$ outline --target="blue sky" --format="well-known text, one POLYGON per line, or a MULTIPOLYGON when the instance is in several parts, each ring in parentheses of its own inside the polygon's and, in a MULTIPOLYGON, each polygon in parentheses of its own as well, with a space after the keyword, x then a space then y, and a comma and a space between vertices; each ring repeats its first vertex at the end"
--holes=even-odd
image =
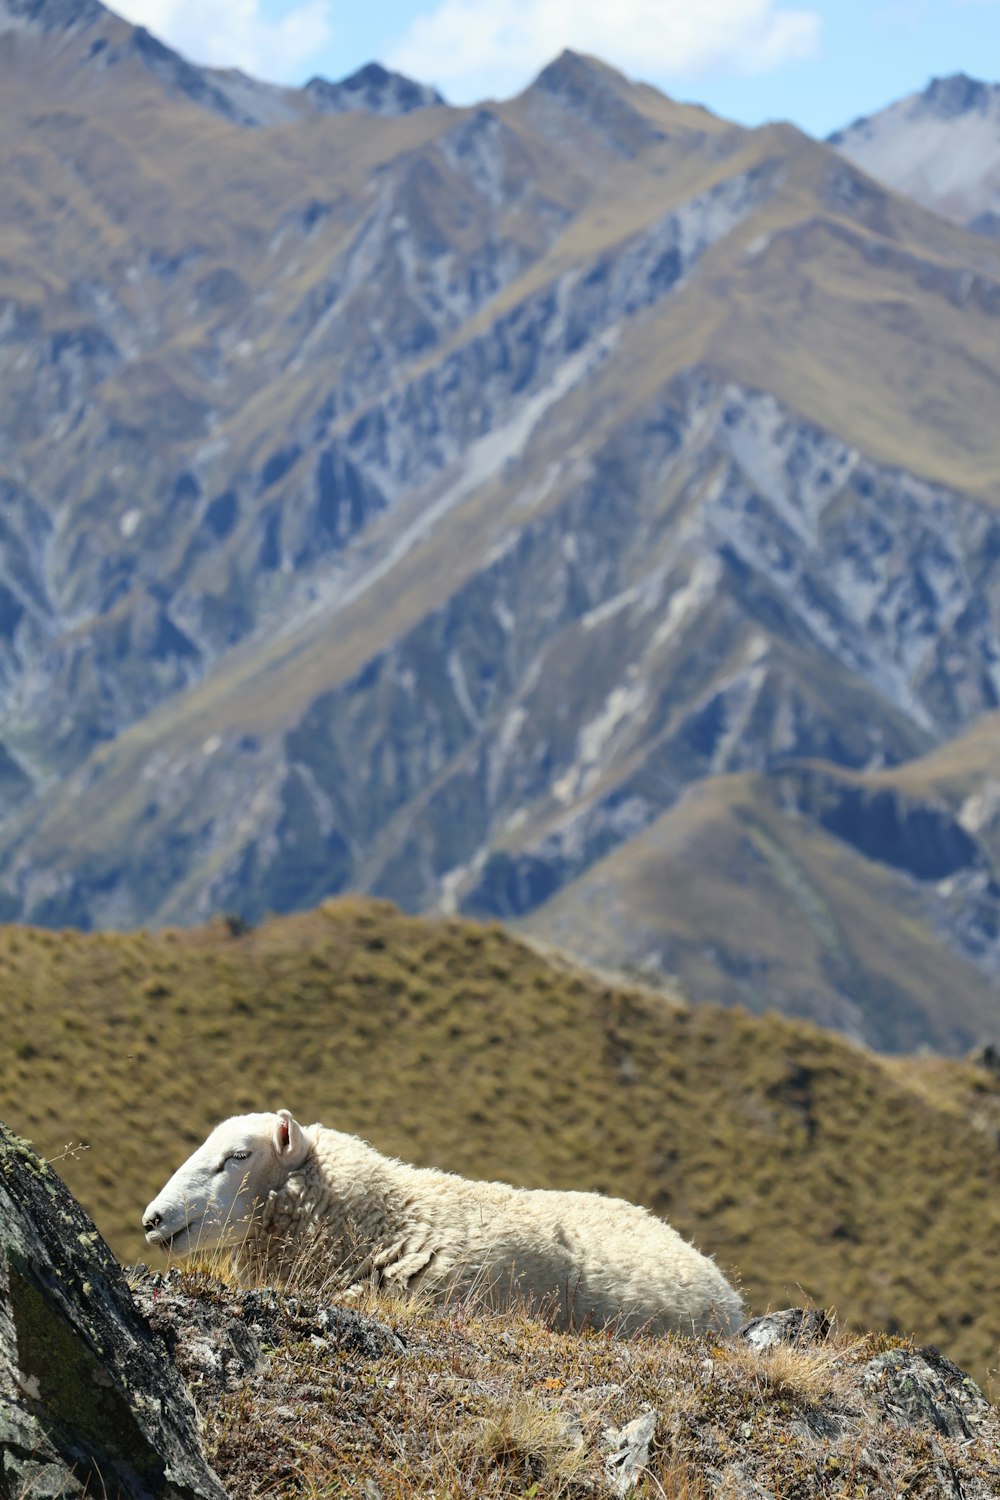
POLYGON ((821 136, 924 86, 930 78, 959 71, 1000 82, 1000 0, 756 0, 368 0, 111 0, 112 5, 197 61, 236 66, 275 81, 299 83, 316 73, 336 79, 374 58, 439 86, 451 103, 513 94, 566 45, 592 53, 676 97, 703 103, 720 115, 751 125, 781 117, 821 136))

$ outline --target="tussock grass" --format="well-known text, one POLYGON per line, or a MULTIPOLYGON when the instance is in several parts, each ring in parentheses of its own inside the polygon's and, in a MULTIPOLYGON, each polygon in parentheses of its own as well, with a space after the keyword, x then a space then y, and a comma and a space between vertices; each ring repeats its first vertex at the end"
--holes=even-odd
POLYGON ((527 1486, 544 1486, 544 1493, 556 1496, 572 1493, 575 1487, 588 1479, 592 1485, 597 1477, 594 1456, 586 1451, 582 1436, 547 1395, 537 1391, 515 1391, 490 1394, 483 1403, 483 1411, 455 1433, 453 1441, 456 1458, 465 1457, 471 1472, 504 1469, 520 1477, 527 1486))
POLYGON ((853 1353, 858 1341, 852 1340, 837 1347, 827 1345, 802 1347, 792 1344, 780 1344, 759 1353, 746 1344, 734 1343, 724 1346, 719 1355, 733 1370, 740 1369, 762 1399, 797 1399, 802 1402, 816 1403, 846 1389, 848 1383, 844 1356, 853 1353))
POLYGON ((51 1157, 77 1141, 86 1147, 57 1166, 121 1259, 161 1261, 142 1238, 139 1215, 173 1170, 226 1114, 278 1106, 360 1135, 408 1161, 529 1185, 598 1190, 640 1201, 663 1215, 738 1280, 751 1307, 835 1303, 855 1329, 880 1328, 936 1344, 981 1381, 998 1363, 1000 1287, 1000 1158, 981 1122, 1000 1094, 998 1080, 966 1063, 935 1063, 931 1087, 916 1060, 908 1070, 803 1023, 707 1007, 687 1008, 663 997, 548 958, 495 925, 407 918, 383 903, 351 898, 241 933, 222 921, 192 931, 93 935, 0 927, 0 1117, 51 1157))

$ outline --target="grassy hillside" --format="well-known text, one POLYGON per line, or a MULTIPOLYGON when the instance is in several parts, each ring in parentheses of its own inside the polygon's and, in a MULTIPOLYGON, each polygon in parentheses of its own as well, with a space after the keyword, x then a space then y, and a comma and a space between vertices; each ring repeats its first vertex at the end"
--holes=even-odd
MULTIPOLYGON (((780 775, 746 774, 714 777, 699 784, 641 834, 615 850, 523 921, 527 933, 571 949, 589 962, 617 970, 637 969, 651 981, 661 973, 673 976, 691 998, 745 1006, 756 1012, 777 1009, 841 1030, 885 1051, 912 1051, 923 1044, 953 1054, 1000 1033, 1000 1005, 993 982, 947 942, 946 902, 934 882, 913 880, 906 871, 863 853, 787 803, 780 775)), ((870 792, 918 790, 909 765, 884 773, 853 777, 838 773, 834 784, 870 792)), ((928 756, 912 765, 932 767, 940 757, 928 756)))
POLYGON ((962 1371, 889 1335, 839 1333, 761 1352, 740 1339, 616 1339, 592 1332, 559 1334, 515 1309, 492 1317, 468 1302, 444 1311, 373 1294, 360 1314, 351 1309, 335 1324, 318 1312, 328 1297, 307 1284, 287 1300, 227 1286, 197 1270, 158 1279, 133 1278, 139 1306, 167 1337, 202 1417, 206 1452, 232 1500, 256 1500, 263 1495, 339 1500, 346 1494, 503 1500, 611 1500, 626 1488, 614 1434, 646 1412, 652 1439, 647 1463, 627 1493, 635 1500, 725 1500, 738 1496, 856 1500, 863 1496, 992 1500, 1000 1475, 1000 1411, 979 1397, 962 1371), (245 1374, 233 1334, 242 1325, 251 1351, 265 1326, 267 1353, 245 1374))
POLYGON ((50 1155, 122 1258, 147 1255, 137 1226, 142 1207, 214 1122, 233 1111, 287 1105, 300 1116, 361 1133, 382 1149, 418 1162, 540 1185, 593 1188, 634 1198, 663 1213, 739 1278, 754 1309, 811 1298, 836 1305, 843 1322, 917 1332, 982 1378, 998 1358, 1000 1285, 995 1246, 1000 1226, 1000 1080, 969 1063, 886 1061, 802 1023, 681 1004, 643 990, 621 988, 539 953, 497 927, 404 918, 384 904, 346 900, 236 936, 224 922, 197 931, 105 936, 0 928, 0 1117, 50 1155))

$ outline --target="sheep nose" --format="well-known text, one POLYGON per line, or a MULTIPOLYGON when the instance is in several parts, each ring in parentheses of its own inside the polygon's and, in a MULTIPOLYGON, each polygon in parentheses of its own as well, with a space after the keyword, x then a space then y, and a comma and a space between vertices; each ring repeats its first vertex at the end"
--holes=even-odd
POLYGON ((150 1230, 158 1226, 162 1220, 162 1214, 157 1212, 148 1214, 142 1218, 143 1229, 150 1230))

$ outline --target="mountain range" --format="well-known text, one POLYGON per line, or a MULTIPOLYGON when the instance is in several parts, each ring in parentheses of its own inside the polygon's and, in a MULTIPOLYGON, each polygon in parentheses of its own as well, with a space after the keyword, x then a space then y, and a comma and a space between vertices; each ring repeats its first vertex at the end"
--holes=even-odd
MULTIPOLYGON (((884 1047, 962 1048, 998 1029, 1000 802, 995 711, 1000 707, 1000 451, 996 436, 1000 245, 967 225, 992 211, 987 195, 925 206, 898 188, 902 147, 860 167, 860 124, 833 148, 781 123, 749 131, 632 82, 595 59, 565 52, 517 99, 465 109, 380 68, 291 91, 189 63, 91 0, 0 1, 0 916, 52 925, 115 927, 193 922, 225 909, 251 921, 354 887, 409 908, 499 916, 600 962, 680 984, 691 994, 814 1017, 884 1047)), ((872 117, 866 140, 902 139, 908 120, 872 117)))

